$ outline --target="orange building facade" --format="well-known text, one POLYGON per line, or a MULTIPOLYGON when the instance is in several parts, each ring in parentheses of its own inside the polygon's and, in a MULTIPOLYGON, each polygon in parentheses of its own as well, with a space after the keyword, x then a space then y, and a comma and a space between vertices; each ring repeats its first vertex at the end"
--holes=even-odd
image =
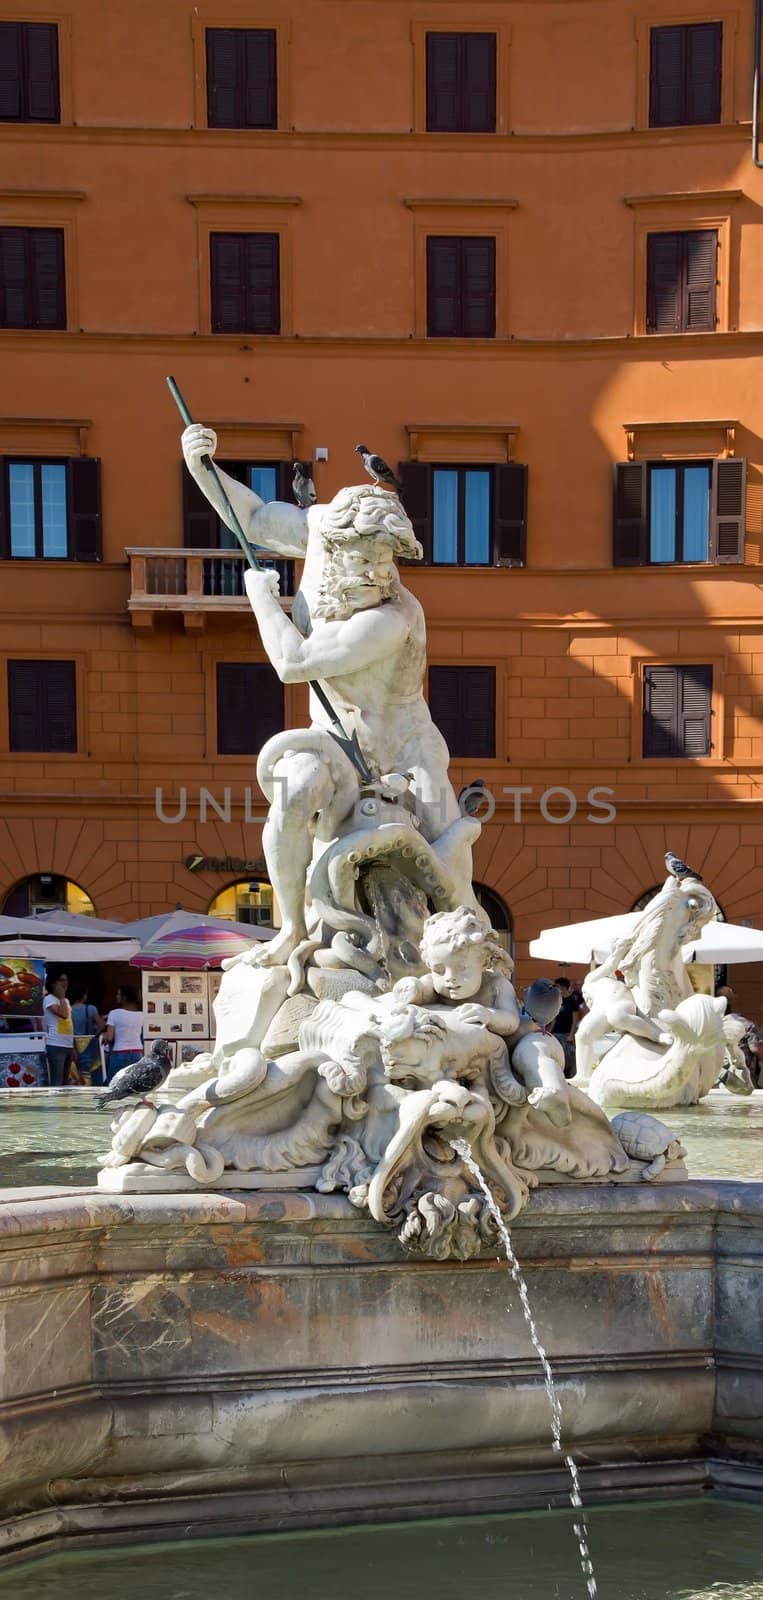
MULTIPOLYGON (((452 754, 456 789, 481 779, 492 795, 475 862, 476 876, 507 908, 521 983, 538 972, 526 949, 542 926, 627 910, 660 881, 668 845, 702 871, 729 919, 760 924, 763 877, 763 381, 763 179, 750 158, 753 6, 639 0, 273 0, 262 13, 238 0, 132 0, 130 7, 71 0, 65 13, 33 0, 0 10, 0 23, 57 25, 59 119, 0 119, 0 231, 62 235, 66 325, 1 327, 0 455, 7 466, 100 461, 101 529, 97 561, 14 552, 7 531, 0 571, 0 903, 36 874, 73 881, 103 917, 129 918, 181 905, 204 911, 232 881, 260 878, 262 809, 251 754, 221 754, 218 665, 265 661, 249 606, 184 532, 178 419, 163 380, 173 372, 195 416, 218 428, 220 459, 266 464, 310 459, 321 500, 357 477, 358 436, 394 463, 488 471, 495 498, 507 463, 526 467, 526 515, 512 565, 434 560, 404 574, 428 615, 430 664, 491 669, 496 729, 480 755, 452 754), (214 236, 278 236, 280 332, 220 332, 209 261, 214 236), (210 126, 208 31, 243 29, 273 36, 275 128, 210 126), (493 38, 493 131, 438 131, 431 126, 431 36, 472 34, 493 38), (491 240, 493 326, 488 332, 432 333, 431 240, 491 240), (705 24, 715 25, 717 116, 674 125, 654 123, 654 30, 668 29, 684 51, 705 24), (23 662, 70 663, 77 732, 68 750, 21 749, 11 681, 23 662), (678 752, 645 744, 645 697, 669 682, 701 685, 700 732, 678 752), (683 307, 660 298, 659 249, 693 252, 690 236, 713 240, 713 281, 695 286, 683 266, 683 307), (682 497, 684 547, 668 549, 657 484, 682 497), (707 548, 688 527, 692 485, 708 483, 707 548), (613 545, 613 467, 620 462, 619 499, 613 545)), ((731 974, 747 1014, 762 1016, 753 967, 731 974)), ((284 725, 305 720, 306 691, 285 689, 284 725)))

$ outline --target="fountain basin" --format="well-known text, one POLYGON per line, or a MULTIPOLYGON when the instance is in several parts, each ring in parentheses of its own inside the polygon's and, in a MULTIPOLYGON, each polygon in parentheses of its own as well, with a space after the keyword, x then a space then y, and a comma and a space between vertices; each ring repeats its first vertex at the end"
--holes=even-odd
MULTIPOLYGON (((8 1555, 107 1528, 123 1537, 177 1537, 191 1520, 196 1530, 269 1529, 564 1503, 564 1466, 550 1451, 548 1407, 541 1375, 505 1265, 492 1257, 461 1263, 406 1259, 395 1237, 356 1213, 345 1198, 311 1193, 108 1195, 92 1189, 0 1191, 0 1313, 4 1354, 0 1419, 0 1549, 8 1555)), ((763 1257, 763 1185, 696 1181, 652 1186, 556 1186, 537 1192, 511 1232, 562 1398, 565 1444, 577 1455, 587 1496, 595 1500, 724 1486, 754 1496, 763 1488, 763 1347, 760 1286, 763 1257)))

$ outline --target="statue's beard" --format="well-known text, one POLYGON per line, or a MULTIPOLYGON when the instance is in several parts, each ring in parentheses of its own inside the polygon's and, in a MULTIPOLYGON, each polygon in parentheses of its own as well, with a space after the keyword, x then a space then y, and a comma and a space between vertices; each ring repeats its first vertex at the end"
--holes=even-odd
POLYGON ((347 617, 360 609, 369 608, 391 599, 398 587, 396 576, 392 575, 389 579, 382 582, 373 581, 373 589, 378 598, 370 599, 369 580, 361 575, 345 575, 339 578, 330 567, 323 574, 317 598, 312 608, 312 617, 331 619, 347 617))

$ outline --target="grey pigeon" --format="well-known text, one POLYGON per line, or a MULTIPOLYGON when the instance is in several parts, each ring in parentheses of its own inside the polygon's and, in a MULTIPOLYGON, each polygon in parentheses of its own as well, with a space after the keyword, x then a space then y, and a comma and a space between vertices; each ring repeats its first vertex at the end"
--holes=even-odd
POLYGON ((457 799, 462 815, 479 817, 485 797, 489 801, 490 797, 487 782, 481 778, 477 778, 460 790, 457 799))
POLYGON ((525 991, 523 1001, 525 1012, 544 1030, 556 1017, 562 1005, 562 994, 558 987, 545 977, 534 981, 525 991))
POLYGON ((295 501, 300 508, 305 509, 314 504, 318 498, 311 473, 310 463, 298 460, 293 462, 293 471, 292 490, 295 501))
POLYGON ((135 1097, 140 1099, 161 1086, 171 1070, 173 1063, 172 1047, 169 1042, 159 1039, 152 1044, 151 1053, 126 1066, 116 1073, 106 1093, 99 1099, 98 1111, 111 1102, 135 1097))
POLYGON ((682 860, 670 851, 666 851, 664 859, 668 873, 679 881, 689 878, 702 882, 701 875, 690 867, 682 860))
POLYGON ((399 482, 384 459, 370 451, 366 444, 360 444, 355 447, 355 452, 360 455, 365 469, 369 476, 376 482, 399 491, 401 487, 399 482))

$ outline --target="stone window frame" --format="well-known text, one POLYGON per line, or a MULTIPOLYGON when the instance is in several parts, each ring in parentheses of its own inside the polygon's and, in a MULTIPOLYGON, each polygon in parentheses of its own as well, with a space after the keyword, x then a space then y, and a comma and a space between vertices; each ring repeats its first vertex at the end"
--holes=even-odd
POLYGON ((80 649, 50 649, 14 648, 9 646, 0 650, 0 749, 4 760, 16 763, 33 762, 62 762, 80 760, 90 756, 90 739, 87 685, 87 653, 80 649), (74 751, 18 751, 10 749, 10 726, 8 680, 8 660, 40 662, 65 660, 74 662, 75 670, 76 747, 74 751))
POLYGON ((256 339, 278 340, 293 333, 294 267, 293 212, 302 203, 299 196, 187 194, 186 199, 196 212, 197 246, 197 280, 198 332, 218 340, 234 339, 240 344, 256 339), (213 333, 212 324, 210 248, 210 235, 219 232, 246 233, 276 233, 279 237, 280 329, 278 334, 232 333, 213 333))
POLYGON ((44 337, 65 337, 67 333, 80 330, 78 252, 76 210, 79 204, 87 199, 83 191, 49 190, 20 188, 0 188, 0 226, 11 227, 58 229, 64 233, 64 285, 66 320, 64 329, 3 329, 4 334, 22 335, 27 339, 41 333, 44 337))
POLYGON ((279 132, 293 132, 291 118, 291 21, 282 17, 262 16, 258 14, 235 15, 223 14, 205 10, 201 15, 195 13, 191 19, 193 62, 194 125, 197 130, 208 130, 212 136, 235 137, 245 140, 263 134, 272 137, 279 132), (226 128, 210 127, 207 119, 206 28, 245 30, 272 30, 276 35, 276 71, 277 125, 276 129, 226 128))
POLYGON ((689 764, 693 767, 723 767, 726 761, 727 749, 724 682, 726 666, 725 656, 718 654, 710 639, 708 651, 686 653, 681 650, 631 657, 631 671, 634 688, 631 712, 631 742, 630 761, 632 765, 649 769, 664 770, 675 764, 689 764), (651 757, 643 755, 643 725, 645 682, 645 668, 657 666, 685 667, 683 666, 709 665, 712 669, 711 724, 712 753, 706 756, 692 757, 651 757))
POLYGON ((739 23, 739 11, 722 5, 716 8, 711 6, 683 13, 670 12, 664 15, 656 8, 642 11, 634 20, 636 48, 636 70, 634 101, 636 131, 648 131, 660 140, 667 133, 672 137, 687 133, 696 137, 697 132, 734 123, 735 93, 736 41, 739 23), (709 22, 719 22, 723 25, 721 72, 721 111, 720 124, 707 124, 677 125, 669 129, 661 128, 650 129, 649 119, 650 71, 651 48, 650 37, 652 27, 686 26, 709 22))
POLYGON ((462 8, 457 19, 411 19, 410 26, 412 53, 412 132, 424 134, 430 139, 469 141, 483 139, 489 140, 510 131, 509 102, 510 79, 509 66, 509 52, 511 40, 511 26, 498 21, 494 14, 479 18, 470 12, 468 22, 464 21, 462 8), (435 32, 448 33, 490 33, 496 36, 496 127, 493 133, 430 132, 427 128, 427 65, 426 34, 435 32))
POLYGON ((633 239, 633 289, 632 334, 654 340, 673 338, 712 337, 716 334, 737 331, 739 319, 739 225, 732 217, 732 210, 743 194, 742 190, 713 191, 624 196, 624 203, 634 214, 633 239), (697 333, 677 332, 659 333, 647 332, 647 242, 649 234, 703 231, 707 228, 718 232, 718 270, 715 329, 697 333))
POLYGON ((413 214, 414 299, 413 312, 414 337, 439 346, 452 344, 458 347, 486 342, 493 345, 510 337, 508 217, 519 203, 512 199, 407 197, 402 202, 413 214), (485 341, 454 336, 430 338, 427 333, 427 238, 433 236, 485 236, 495 238, 495 335, 485 341))
POLYGON ((58 30, 59 98, 59 120, 54 123, 0 123, 0 127, 25 128, 76 126, 75 111, 73 57, 73 23, 70 14, 46 9, 42 11, 22 6, 14 6, 8 11, 3 11, 2 21, 6 22, 29 23, 43 22, 55 25, 58 30))

